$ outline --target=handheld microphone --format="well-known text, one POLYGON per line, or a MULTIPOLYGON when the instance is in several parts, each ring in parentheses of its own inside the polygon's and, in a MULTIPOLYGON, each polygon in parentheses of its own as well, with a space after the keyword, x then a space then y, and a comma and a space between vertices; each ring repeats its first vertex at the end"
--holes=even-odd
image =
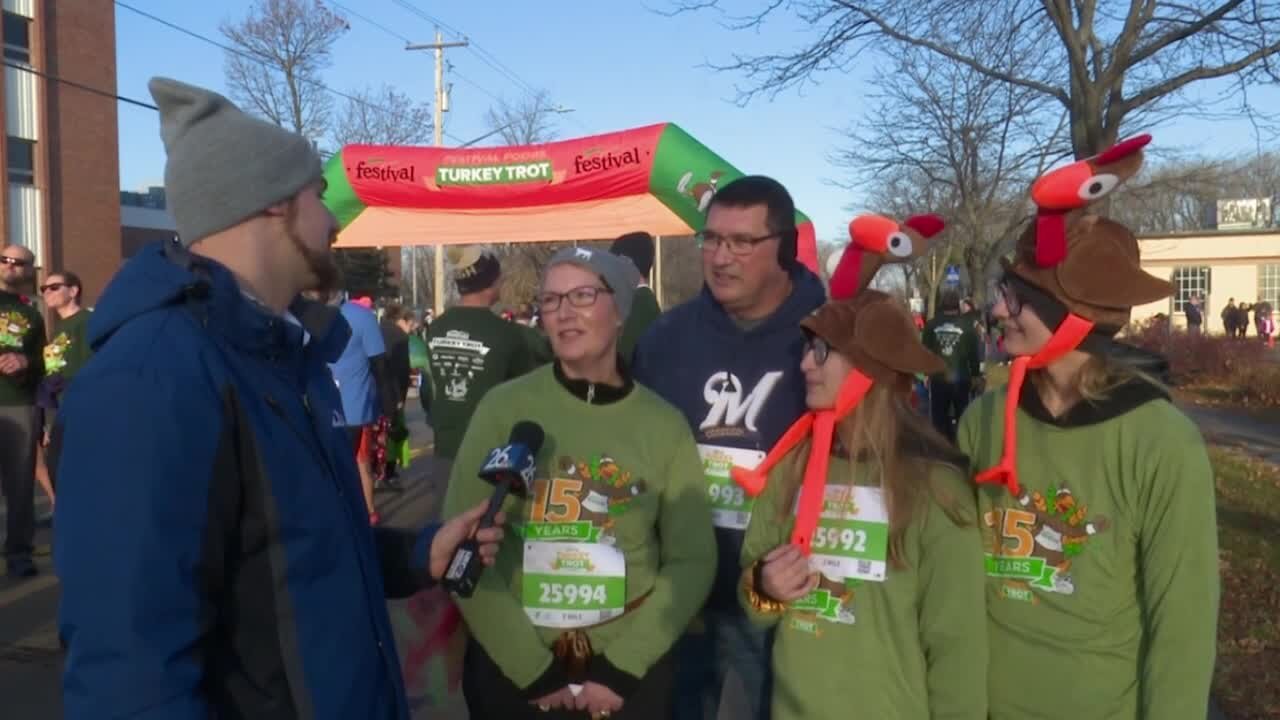
MULTIPOLYGON (((540 425, 530 421, 520 421, 513 427, 506 445, 491 450, 477 476, 495 486, 487 509, 476 529, 490 528, 508 493, 521 497, 526 497, 536 470, 536 457, 542 446, 545 435, 540 425)), ((446 590, 464 598, 473 594, 483 569, 478 544, 473 535, 456 548, 441 584, 446 590)))

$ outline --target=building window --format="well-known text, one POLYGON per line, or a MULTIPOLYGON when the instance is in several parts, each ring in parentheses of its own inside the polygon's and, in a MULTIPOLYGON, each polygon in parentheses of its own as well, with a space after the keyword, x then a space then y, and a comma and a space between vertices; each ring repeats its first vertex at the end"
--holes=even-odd
POLYGON ((20 15, 4 11, 2 19, 4 42, 4 59, 26 64, 30 64, 30 20, 20 15))
POLYGON ((1174 269, 1171 281, 1174 287, 1173 308, 1174 313, 1183 313, 1192 296, 1197 295, 1206 300, 1204 307, 1207 307, 1207 299, 1211 288, 1210 279, 1210 268, 1206 266, 1198 266, 1194 267, 1178 267, 1174 269))
POLYGON ((1280 308, 1280 264, 1265 264, 1258 267, 1258 299, 1271 303, 1273 308, 1280 308))
POLYGON ((35 142, 12 136, 7 137, 7 149, 8 181, 15 183, 34 185, 35 165, 35 142))

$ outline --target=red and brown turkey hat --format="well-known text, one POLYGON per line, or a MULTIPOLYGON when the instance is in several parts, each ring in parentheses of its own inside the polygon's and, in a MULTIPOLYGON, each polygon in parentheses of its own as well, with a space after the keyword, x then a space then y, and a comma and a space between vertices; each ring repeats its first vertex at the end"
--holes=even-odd
POLYGON ((1043 368, 1075 349, 1105 355, 1120 346, 1112 338, 1128 323, 1134 306, 1159 300, 1173 293, 1170 283, 1141 270, 1139 246, 1134 233, 1118 222, 1087 212, 1090 204, 1102 199, 1139 171, 1143 160, 1142 148, 1152 139, 1146 134, 1122 141, 1100 154, 1049 172, 1035 181, 1030 194, 1037 207, 1037 216, 1020 237, 1012 261, 1005 261, 1006 276, 1025 304, 1030 305, 1054 333, 1046 345, 1033 355, 1017 357, 1012 363, 1005 407, 1003 450, 999 464, 976 475, 977 482, 1005 485, 1016 497, 1021 491, 1017 476, 1016 415, 1027 371, 1043 368))

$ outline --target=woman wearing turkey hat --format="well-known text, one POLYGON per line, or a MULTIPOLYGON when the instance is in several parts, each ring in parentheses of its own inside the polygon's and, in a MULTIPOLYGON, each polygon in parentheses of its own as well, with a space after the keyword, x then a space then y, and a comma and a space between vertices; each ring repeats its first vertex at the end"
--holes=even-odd
POLYGON ((984 720, 987 714, 987 659, 981 540, 964 459, 908 403, 914 374, 940 372, 943 362, 924 348, 906 310, 884 293, 862 290, 851 300, 830 301, 801 323, 810 340, 802 361, 810 412, 791 428, 754 472, 734 468, 734 479, 759 500, 744 540, 741 602, 754 622, 777 628, 772 654, 775 677, 771 713, 775 720, 846 717, 884 720, 946 718, 984 720))
POLYGON ((958 442, 975 467, 984 543, 991 658, 990 708, 991 718, 1159 718, 1204 718, 1214 660, 1219 581, 1213 478, 1202 438, 1194 424, 1170 403, 1165 389, 1152 376, 1157 362, 1112 339, 1129 322, 1131 307, 1168 297, 1171 285, 1141 270, 1137 240, 1124 225, 1085 212, 1089 202, 1103 197, 1140 168, 1145 135, 1041 177, 1031 190, 1040 213, 1021 238, 1000 286, 993 315, 1003 324, 1007 352, 1014 356, 1009 385, 984 396, 961 419, 958 442))

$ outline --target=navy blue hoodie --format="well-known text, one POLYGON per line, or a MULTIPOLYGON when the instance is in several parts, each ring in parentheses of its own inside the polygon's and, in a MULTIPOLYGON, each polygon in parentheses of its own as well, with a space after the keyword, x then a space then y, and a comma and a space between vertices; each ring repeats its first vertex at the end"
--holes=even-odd
MULTIPOLYGON (((698 443, 767 452, 787 428, 806 411, 804 379, 800 369, 805 339, 799 322, 826 301, 825 288, 813 273, 799 265, 792 273, 793 292, 773 315, 750 331, 740 328, 704 285, 699 296, 660 316, 643 337, 634 355, 634 378, 680 409, 689 423, 698 443)), ((739 576, 743 531, 716 527, 719 555, 717 578, 708 606, 721 611, 739 612, 736 589, 739 576)))
POLYGON ((247 300, 226 267, 193 258, 176 246, 152 245, 128 262, 108 286, 89 324, 90 341, 96 352, 67 392, 56 430, 63 438, 56 515, 56 567, 63 587, 59 630, 69 646, 63 682, 66 718, 130 717, 175 720, 215 717, 408 719, 408 709, 383 593, 398 582, 385 568, 410 568, 413 543, 389 544, 392 534, 371 532, 335 386, 327 365, 344 347, 351 330, 329 307, 298 303, 290 310, 302 327, 247 300))

